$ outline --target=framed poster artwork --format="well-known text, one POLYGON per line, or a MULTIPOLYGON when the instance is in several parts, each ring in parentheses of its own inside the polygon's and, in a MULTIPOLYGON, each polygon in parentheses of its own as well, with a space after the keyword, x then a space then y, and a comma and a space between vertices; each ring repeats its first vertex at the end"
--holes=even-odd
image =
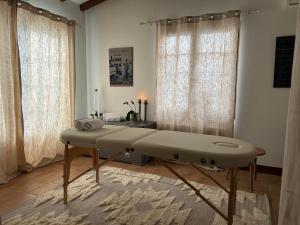
POLYGON ((133 86, 133 47, 128 47, 124 48, 110 48, 109 51, 109 62, 110 82, 110 86, 133 86))
POLYGON ((292 71, 293 65, 294 48, 295 44, 295 36, 283 36, 281 37, 277 37, 276 40, 276 50, 275 63, 274 78, 273 87, 276 88, 290 88, 291 86, 292 71))

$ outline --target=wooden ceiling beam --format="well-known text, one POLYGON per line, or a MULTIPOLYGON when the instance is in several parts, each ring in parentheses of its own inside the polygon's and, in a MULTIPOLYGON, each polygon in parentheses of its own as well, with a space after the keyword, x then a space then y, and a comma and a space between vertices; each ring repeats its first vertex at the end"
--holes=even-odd
POLYGON ((97 5, 106 1, 108 0, 89 0, 85 2, 80 5, 80 10, 84 11, 97 5))

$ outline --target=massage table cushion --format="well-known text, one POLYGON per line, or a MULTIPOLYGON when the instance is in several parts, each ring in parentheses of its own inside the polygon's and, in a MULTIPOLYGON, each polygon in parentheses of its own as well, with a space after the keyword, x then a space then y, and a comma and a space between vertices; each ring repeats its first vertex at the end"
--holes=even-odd
MULTIPOLYGON (((113 153, 124 152, 132 152, 132 148, 133 144, 139 140, 143 139, 143 138, 152 134, 158 132, 158 130, 145 128, 127 128, 101 137, 97 139, 96 147, 101 151, 102 150, 108 150, 113 153)), ((144 155, 146 154, 141 154, 144 155)))
POLYGON ((89 147, 108 150, 113 153, 122 152, 133 152, 166 160, 175 160, 188 163, 194 163, 209 166, 217 166, 227 168, 234 168, 247 166, 255 160, 256 155, 256 151, 254 146, 246 142, 231 138, 174 131, 159 131, 154 129, 136 128, 129 128, 121 126, 107 125, 102 128, 94 131, 79 131, 75 129, 68 129, 61 133, 61 141, 65 144, 81 147, 89 147))
POLYGON ((142 153, 146 155, 168 160, 176 160, 188 163, 194 163, 207 166, 217 166, 225 168, 235 168, 247 166, 256 159, 256 151, 254 146, 246 142, 236 139, 218 136, 207 135, 174 131, 159 131, 140 140, 133 144, 134 151, 138 153, 142 153))
POLYGON ((68 129, 62 132, 60 138, 61 142, 72 146, 83 147, 87 147, 96 148, 96 142, 98 138, 109 134, 120 130, 127 129, 127 127, 122 126, 106 125, 99 129, 92 131, 81 131, 74 128, 68 129))
POLYGON ((213 166, 217 166, 227 168, 234 168, 247 166, 255 159, 256 155, 254 146, 248 143, 236 139, 217 136, 206 135, 173 131, 161 131, 149 129, 137 128, 128 128, 128 129, 115 132, 97 139, 97 143, 96 145, 98 149, 107 149, 115 152, 120 151, 125 152, 129 150, 141 154, 168 160, 177 160, 182 162, 213 166))

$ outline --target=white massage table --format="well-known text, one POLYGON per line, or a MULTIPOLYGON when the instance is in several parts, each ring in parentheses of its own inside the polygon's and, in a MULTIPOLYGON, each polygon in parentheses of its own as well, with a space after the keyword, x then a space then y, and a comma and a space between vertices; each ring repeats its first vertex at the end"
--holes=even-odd
POLYGON ((109 125, 107 125, 102 128, 93 132, 80 131, 73 129, 64 130, 61 135, 61 140, 65 145, 64 184, 64 203, 67 204, 67 188, 69 184, 84 174, 92 169, 96 169, 96 182, 99 182, 99 168, 119 155, 124 154, 129 158, 131 152, 137 152, 144 155, 152 156, 187 185, 194 190, 196 194, 227 221, 228 225, 232 225, 233 219, 235 212, 237 184, 237 171, 239 167, 249 166, 249 164, 253 163, 256 157, 256 151, 254 146, 246 142, 231 138, 173 131, 161 131, 153 129, 137 128, 131 128, 109 125), (168 164, 165 161, 168 160, 176 161, 190 164, 198 171, 207 176, 229 194, 228 203, 228 211, 227 215, 219 209, 201 194, 199 190, 195 187, 168 164), (90 151, 93 156, 93 161, 94 167, 84 172, 70 181, 69 182, 70 164, 73 157, 90 151), (230 169, 231 173, 229 190, 220 183, 197 166, 197 165, 210 166, 216 166, 230 169), (105 149, 113 153, 112 157, 98 164, 98 150, 105 149), (69 146, 74 146, 74 148, 69 148, 69 146))

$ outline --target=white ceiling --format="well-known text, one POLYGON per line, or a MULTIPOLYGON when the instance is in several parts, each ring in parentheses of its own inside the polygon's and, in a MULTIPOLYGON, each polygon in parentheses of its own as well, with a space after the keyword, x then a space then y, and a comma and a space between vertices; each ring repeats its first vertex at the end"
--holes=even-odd
POLYGON ((73 2, 77 4, 81 4, 85 2, 87 0, 70 0, 73 2))
MULTIPOLYGON (((276 7, 281 6, 286 7, 287 3, 291 2, 292 3, 298 3, 300 0, 232 0, 235 1, 240 1, 245 3, 246 5, 249 4, 249 6, 248 8, 253 8, 253 7, 249 7, 251 6, 255 5, 257 3, 261 6, 256 8, 265 8, 264 5, 267 8, 271 7, 272 9, 272 6, 276 5, 276 7)), ((73 2, 79 5, 87 1, 88 0, 70 0, 73 2)))

